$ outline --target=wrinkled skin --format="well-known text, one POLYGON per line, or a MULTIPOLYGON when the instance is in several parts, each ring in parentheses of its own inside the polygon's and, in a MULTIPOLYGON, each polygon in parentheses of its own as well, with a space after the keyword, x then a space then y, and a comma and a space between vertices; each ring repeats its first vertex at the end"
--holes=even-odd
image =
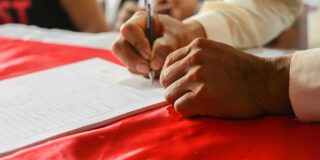
POLYGON ((290 102, 288 96, 288 70, 290 57, 279 58, 275 60, 264 58, 260 58, 237 50, 224 44, 223 44, 201 38, 194 40, 191 44, 172 53, 167 57, 160 79, 161 84, 166 90, 166 98, 169 103, 172 103, 177 111, 184 116, 192 116, 196 115, 211 116, 221 118, 251 118, 260 116, 264 114, 287 114, 291 113, 290 102), (272 75, 271 80, 268 78, 272 75))

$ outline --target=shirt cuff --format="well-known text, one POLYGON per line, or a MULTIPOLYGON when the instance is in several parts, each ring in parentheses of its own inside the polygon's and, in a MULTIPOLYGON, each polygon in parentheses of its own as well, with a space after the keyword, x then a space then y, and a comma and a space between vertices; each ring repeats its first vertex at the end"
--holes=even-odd
POLYGON ((291 60, 290 75, 289 90, 289 94, 293 110, 298 119, 302 121, 307 122, 320 121, 320 49, 311 49, 313 50, 302 51, 296 52, 293 56, 291 60))

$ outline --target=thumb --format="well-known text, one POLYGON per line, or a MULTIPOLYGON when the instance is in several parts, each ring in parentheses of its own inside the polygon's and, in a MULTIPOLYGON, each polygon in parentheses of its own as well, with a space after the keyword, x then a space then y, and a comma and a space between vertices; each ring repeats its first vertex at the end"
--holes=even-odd
POLYGON ((153 45, 151 61, 151 68, 155 70, 161 70, 164 64, 166 58, 174 49, 174 43, 171 43, 169 39, 165 36, 157 39, 156 39, 153 45))

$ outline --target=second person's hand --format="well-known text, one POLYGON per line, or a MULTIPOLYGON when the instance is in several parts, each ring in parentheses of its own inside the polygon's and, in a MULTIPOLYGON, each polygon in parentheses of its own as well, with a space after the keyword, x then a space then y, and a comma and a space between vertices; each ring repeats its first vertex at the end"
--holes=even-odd
POLYGON ((153 46, 150 46, 145 34, 147 26, 146 17, 147 16, 145 12, 138 12, 122 26, 120 30, 120 37, 114 44, 112 49, 117 58, 132 72, 138 74, 142 75, 147 76, 149 69, 149 65, 153 70, 157 71, 157 77, 161 70, 166 58, 168 54, 175 50, 185 46, 189 44, 193 39, 200 37, 205 37, 205 32, 201 24, 195 21, 182 22, 168 16, 162 15, 154 15, 153 26, 154 26, 153 35, 155 39, 153 46), (152 54, 153 56, 151 57, 150 66, 148 60, 152 54))

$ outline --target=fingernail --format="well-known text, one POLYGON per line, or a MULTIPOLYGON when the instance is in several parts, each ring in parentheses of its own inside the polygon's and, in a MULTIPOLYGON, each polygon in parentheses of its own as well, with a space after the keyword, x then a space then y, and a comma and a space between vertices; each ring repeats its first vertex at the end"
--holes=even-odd
POLYGON ((137 71, 141 73, 146 74, 149 72, 149 68, 148 65, 144 64, 140 63, 142 64, 138 64, 136 67, 137 71))
POLYGON ((151 62, 151 68, 154 70, 160 70, 163 66, 164 62, 164 58, 162 57, 155 57, 151 62))
POLYGON ((149 59, 150 54, 149 53, 147 50, 143 50, 139 53, 141 54, 143 58, 148 59, 149 59))

